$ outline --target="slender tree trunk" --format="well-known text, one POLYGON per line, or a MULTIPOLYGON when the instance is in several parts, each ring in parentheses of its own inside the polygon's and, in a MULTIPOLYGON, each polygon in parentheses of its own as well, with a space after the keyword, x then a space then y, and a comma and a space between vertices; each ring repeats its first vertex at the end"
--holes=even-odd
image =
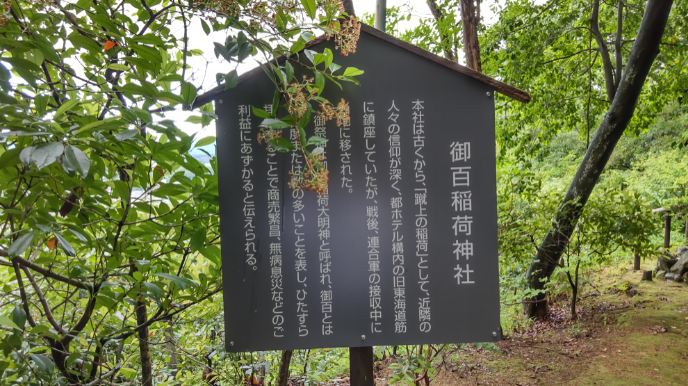
POLYGON ((480 0, 477 0, 477 8, 473 0, 460 0, 461 8, 462 25, 464 49, 467 67, 482 73, 481 67, 480 50, 478 38, 478 28, 480 16, 480 0))
POLYGON ((640 265, 641 263, 640 256, 637 251, 634 254, 634 271, 640 270, 640 265))
MULTIPOLYGON (((654 60, 659 52, 659 47, 672 5, 672 0, 649 0, 647 4, 640 28, 627 62, 622 79, 608 111, 597 131, 559 208, 551 229, 545 237, 526 275, 528 286, 533 289, 542 290, 558 263, 585 205, 617 143, 623 134, 634 112, 637 101, 654 60)), ((529 316, 541 317, 546 313, 547 304, 544 292, 540 292, 535 298, 523 303, 524 313, 529 316)))
POLYGON ((276 386, 287 386, 287 382, 289 375, 289 370, 290 364, 293 354, 293 350, 283 350, 280 361, 276 384, 276 386))
POLYGON ((354 6, 353 4, 353 0, 344 0, 342 1, 346 13, 351 16, 355 16, 354 6))
POLYGON ((688 245, 688 213, 686 213, 685 218, 686 216, 685 225, 685 234, 686 242, 688 245))
POLYGON ((667 214, 666 216, 665 214, 665 222, 664 243, 664 249, 668 249, 670 248, 671 240, 671 214, 667 214))
MULTIPOLYGON (((142 386, 153 386, 152 371, 152 363, 150 353, 150 349, 148 333, 148 327, 138 330, 138 336, 140 352, 140 361, 142 372, 142 386)), ((147 305, 140 295, 136 305, 136 314, 137 324, 141 325, 147 321, 147 305)))
POLYGON ((178 371, 178 353, 176 347, 176 341, 174 335, 174 331, 173 322, 171 317, 165 330, 165 336, 167 341, 167 345, 170 356, 169 367, 170 373, 174 379, 178 371))

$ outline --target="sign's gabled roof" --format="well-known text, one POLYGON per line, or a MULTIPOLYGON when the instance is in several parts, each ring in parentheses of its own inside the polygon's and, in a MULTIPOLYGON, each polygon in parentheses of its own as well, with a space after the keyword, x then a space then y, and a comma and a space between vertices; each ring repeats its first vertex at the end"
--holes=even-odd
MULTIPOLYGON (((473 78, 492 87, 498 92, 508 97, 527 104, 531 98, 527 92, 505 83, 490 77, 484 74, 437 55, 362 23, 361 24, 361 32, 372 36, 392 44, 457 72, 473 78)), ((220 85, 199 96, 194 102, 192 108, 197 108, 212 101, 225 91, 224 85, 220 85)), ((257 67, 239 76, 240 83, 263 72, 262 67, 257 67)), ((327 36, 323 35, 308 42, 304 49, 309 49, 327 40, 327 36)), ((276 60, 280 63, 285 61, 287 57, 281 56, 276 60)))

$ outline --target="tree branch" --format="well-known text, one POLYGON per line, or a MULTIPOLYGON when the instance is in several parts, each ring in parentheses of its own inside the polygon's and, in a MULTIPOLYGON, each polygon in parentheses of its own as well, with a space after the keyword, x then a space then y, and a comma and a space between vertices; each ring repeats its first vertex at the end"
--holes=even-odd
POLYGON ((440 9, 439 9, 435 0, 427 0, 427 4, 437 24, 437 28, 440 34, 444 52, 446 58, 452 61, 456 61, 455 60, 454 54, 451 48, 452 44, 448 35, 442 31, 440 24, 444 22, 445 18, 440 9))
POLYGON ((618 86, 621 79, 622 71, 622 51, 623 39, 622 35, 623 17, 623 4, 622 0, 618 0, 617 25, 617 31, 615 44, 616 68, 616 74, 615 78, 616 82, 616 89, 618 89, 618 86))
POLYGON ((598 18, 599 14, 599 0, 594 0, 591 17, 591 30, 596 41, 603 61, 605 84, 608 98, 610 103, 612 102, 616 94, 616 90, 614 76, 614 69, 611 62, 609 51, 603 36, 602 35, 599 30, 599 22, 598 18))
POLYGON ((20 269, 16 261, 12 261, 12 265, 14 268, 20 292, 20 296, 22 301, 22 305, 25 313, 26 313, 28 322, 31 327, 35 327, 36 323, 31 315, 30 310, 28 306, 28 301, 23 282, 21 274, 20 269))
POLYGON ((23 272, 24 272, 35 291, 44 310, 45 316, 56 331, 63 335, 67 333, 62 327, 54 318, 52 314, 51 310, 48 304, 42 291, 36 282, 35 279, 28 268, 22 267, 23 272))
POLYGON ((13 262, 15 261, 22 266, 26 267, 43 275, 68 284, 84 290, 91 291, 94 289, 90 286, 80 281, 67 277, 35 264, 20 257, 13 258, 13 262))

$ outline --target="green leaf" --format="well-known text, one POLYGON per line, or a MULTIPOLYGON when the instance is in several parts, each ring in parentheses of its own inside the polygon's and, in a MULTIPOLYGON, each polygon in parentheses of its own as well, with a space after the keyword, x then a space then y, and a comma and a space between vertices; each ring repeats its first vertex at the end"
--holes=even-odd
POLYGON ((65 148, 65 156, 63 162, 65 160, 69 163, 71 168, 78 171, 81 175, 83 177, 87 176, 90 166, 90 161, 83 151, 78 148, 74 147, 68 144, 65 148))
POLYGON ((63 237, 63 235, 57 232, 54 232, 55 236, 57 239, 60 246, 67 256, 75 256, 76 254, 75 250, 73 248, 69 242, 63 237))
POLYGON ((315 62, 314 55, 316 54, 314 51, 306 49, 306 50, 303 51, 306 56, 310 61, 312 63, 315 65, 316 64, 315 62))
POLYGON ((27 319, 27 315, 25 311, 20 307, 19 306, 15 306, 12 312, 12 320, 19 328, 20 329, 24 329, 25 324, 27 319))
POLYGON ((124 141, 124 140, 132 138, 140 132, 136 129, 130 129, 132 130, 127 130, 120 133, 114 135, 115 139, 118 141, 124 141))
POLYGON ((124 202, 128 202, 129 201, 129 197, 130 191, 129 186, 126 182, 119 180, 118 181, 114 181, 114 191, 117 195, 117 197, 121 198, 124 202))
POLYGON ((304 49, 306 45, 305 44, 304 42, 300 41, 295 41, 290 48, 290 52, 292 53, 296 53, 304 49))
POLYGON ((0 170, 1 170, 7 167, 11 167, 15 165, 20 162, 20 154, 23 149, 18 148, 14 148, 4 152, 0 157, 0 170))
POLYGON ((318 89, 318 95, 322 94, 321 93, 324 89, 325 83, 325 79, 322 73, 316 71, 315 76, 315 85, 318 89))
POLYGON ((55 120, 79 104, 79 100, 75 98, 76 99, 69 100, 63 103, 57 110, 53 118, 55 120))
POLYGON ((252 105, 252 110, 254 115, 261 118, 271 118, 271 114, 266 111, 253 106, 252 105))
POLYGON ((129 66, 122 64, 113 63, 113 64, 108 65, 108 68, 113 70, 120 71, 127 71, 131 68, 129 66))
POLYGON ((325 61, 325 67, 328 68, 329 68, 333 61, 334 57, 333 53, 329 48, 325 48, 323 52, 326 58, 325 61))
POLYGON ((210 245, 206 247, 199 249, 199 252, 205 257, 212 262, 217 266, 221 266, 221 253, 220 248, 214 245, 210 245))
POLYGON ((13 321, 8 318, 4 316, 0 315, 0 325, 12 328, 16 328, 19 329, 19 328, 13 321))
POLYGON ((198 140, 194 146, 195 148, 206 146, 211 144, 215 142, 216 138, 212 136, 208 136, 198 140))
POLYGON ((180 289, 184 290, 186 288, 190 286, 196 287, 199 285, 194 281, 189 279, 166 273, 155 273, 153 274, 162 278, 170 281, 177 285, 180 289))
POLYGON ((202 19, 200 19, 203 31, 204 31, 206 35, 209 35, 211 31, 210 28, 206 22, 202 19))
POLYGON ((68 39, 72 44, 76 48, 81 48, 87 50, 94 55, 101 54, 103 49, 100 45, 90 38, 82 35, 75 31, 69 35, 68 39))
POLYGON ((31 158, 39 170, 53 163, 63 154, 64 150, 64 145, 60 142, 51 142, 38 146, 31 154, 31 158))
POLYGON ((308 15, 312 20, 315 19, 316 15, 317 8, 316 1, 314 0, 301 0, 301 4, 302 4, 305 10, 308 15))
POLYGON ((40 72, 40 67, 34 63, 30 61, 25 59, 12 57, 13 58, 1 57, 0 56, 0 60, 8 63, 12 66, 13 70, 17 72, 19 76, 26 80, 30 84, 35 86, 36 77, 33 74, 33 72, 40 72))
POLYGON ((159 301, 162 292, 160 288, 156 285, 152 283, 148 283, 147 282, 143 283, 151 294, 153 294, 154 298, 159 301))
POLYGON ((344 72, 343 75, 344 76, 355 76, 360 75, 364 73, 365 72, 354 67, 347 67, 344 72))
POLYGON ((21 150, 19 157, 20 162, 26 166, 31 166, 32 162, 33 162, 31 157, 33 152, 36 148, 35 146, 31 146, 21 150))
POLYGON ((307 145, 322 144, 327 143, 328 140, 319 136, 313 136, 309 138, 307 142, 307 145))
POLYGON ((195 231, 190 240, 189 244, 189 248, 191 252, 193 252, 197 251, 204 246, 206 235, 207 230, 205 228, 201 228, 196 231, 195 231))
POLYGON ((239 82, 239 78, 236 70, 232 70, 232 71, 226 74, 225 77, 225 90, 231 89, 236 87, 237 86, 239 82))
POLYGON ((264 119, 259 126, 260 127, 266 127, 272 129, 283 129, 291 127, 291 125, 281 120, 268 118, 269 119, 264 119))
POLYGON ((29 356, 42 371, 50 375, 54 372, 54 363, 47 357, 41 354, 30 354, 29 356))
POLYGON ((285 138, 279 137, 269 140, 268 144, 274 149, 279 152, 287 152, 292 151, 296 149, 294 145, 290 141, 285 138))
POLYGON ((133 51, 138 54, 140 58, 150 61, 154 63, 162 63, 162 57, 158 49, 151 47, 140 45, 134 44, 132 47, 133 51))
POLYGON ((72 229, 69 229, 80 241, 84 242, 88 242, 88 239, 82 234, 72 229))
POLYGON ((182 84, 181 91, 181 96, 187 106, 191 106, 195 100, 197 95, 197 89, 193 84, 186 82, 182 84))
POLYGON ((149 44, 159 46, 163 46, 165 43, 162 39, 157 36, 153 34, 149 33, 144 35, 138 36, 133 37, 130 41, 138 43, 149 44))
POLYGON ((294 75, 294 69, 292 65, 291 65, 289 61, 286 61, 284 65, 285 70, 286 78, 287 83, 289 83, 292 79, 294 75))

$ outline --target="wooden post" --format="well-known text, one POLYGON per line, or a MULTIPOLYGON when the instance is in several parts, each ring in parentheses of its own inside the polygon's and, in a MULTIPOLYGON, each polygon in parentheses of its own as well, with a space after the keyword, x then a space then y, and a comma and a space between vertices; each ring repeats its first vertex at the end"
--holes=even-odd
POLYGON ((639 254, 636 251, 634 254, 634 271, 640 270, 640 265, 641 263, 639 254))
POLYGON ((665 226, 664 243, 664 247, 665 249, 669 249, 670 245, 671 225, 671 216, 672 215, 669 214, 665 215, 665 226))
POLYGON ((350 386, 375 386, 373 371, 373 347, 350 347, 350 386))
POLYGON ((687 244, 688 242, 688 214, 687 212, 685 216, 686 217, 685 232, 685 236, 687 244))

